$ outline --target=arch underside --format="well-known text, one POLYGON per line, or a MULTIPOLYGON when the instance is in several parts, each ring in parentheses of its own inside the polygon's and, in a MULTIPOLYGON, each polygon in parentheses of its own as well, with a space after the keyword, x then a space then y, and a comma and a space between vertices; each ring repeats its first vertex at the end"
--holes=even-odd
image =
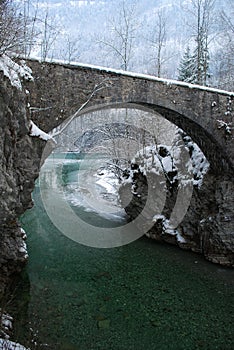
POLYGON ((170 109, 154 104, 145 103, 141 102, 132 102, 124 103, 120 102, 118 103, 113 103, 93 105, 90 107, 84 109, 80 114, 85 114, 96 111, 101 110, 112 108, 122 108, 137 109, 155 113, 166 119, 176 126, 184 131, 187 135, 191 137, 193 141, 197 144, 204 154, 208 160, 210 164, 210 171, 216 174, 228 173, 233 171, 232 166, 229 160, 229 157, 224 149, 224 147, 218 143, 216 139, 206 130, 203 127, 184 115, 170 109))

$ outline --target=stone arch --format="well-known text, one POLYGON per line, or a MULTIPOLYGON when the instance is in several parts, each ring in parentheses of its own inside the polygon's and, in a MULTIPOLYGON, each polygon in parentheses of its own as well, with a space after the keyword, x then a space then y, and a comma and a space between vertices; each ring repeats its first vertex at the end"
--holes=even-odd
POLYGON ((193 118, 181 114, 175 110, 167 107, 162 107, 162 104, 157 104, 134 101, 126 102, 121 100, 121 101, 112 103, 98 104, 94 104, 89 107, 84 109, 80 114, 81 115, 96 111, 104 110, 112 108, 123 108, 136 109, 146 111, 152 113, 152 114, 156 113, 163 118, 167 120, 184 131, 187 135, 191 137, 193 141, 197 144, 208 160, 210 164, 210 170, 216 174, 224 174, 232 173, 232 166, 229 155, 223 145, 218 142, 217 138, 200 124, 193 120, 193 118))
POLYGON ((155 104, 149 104, 138 102, 123 103, 122 102, 106 104, 94 104, 81 112, 84 114, 94 111, 111 108, 120 108, 124 107, 141 109, 150 112, 157 113, 185 131, 202 150, 211 164, 211 168, 205 178, 201 189, 195 189, 192 198, 190 207, 184 219, 179 228, 183 233, 187 241, 187 248, 204 254, 209 260, 230 265, 234 265, 234 259, 233 255, 234 245, 230 233, 233 229, 233 200, 232 195, 234 188, 233 182, 230 177, 231 171, 231 167, 224 149, 210 133, 194 121, 179 113, 170 109, 159 106, 155 104))
POLYGON ((118 71, 86 65, 71 65, 62 63, 46 62, 41 63, 35 60, 28 60, 27 64, 31 67, 34 77, 34 83, 25 83, 25 87, 30 91, 29 102, 31 106, 40 106, 38 112, 33 113, 32 118, 38 126, 47 131, 57 126, 74 112, 88 99, 96 84, 104 83, 103 88, 95 93, 89 103, 90 107, 95 106, 116 105, 125 103, 148 107, 162 115, 187 132, 205 153, 215 171, 219 170, 233 173, 234 163, 234 151, 232 133, 228 134, 225 129, 218 124, 219 119, 226 125, 233 122, 233 105, 234 93, 173 81, 160 79, 155 77, 118 71), (53 81, 53 88, 50 87, 53 81))
POLYGON ((153 104, 143 104, 139 104, 145 106, 151 110, 156 112, 164 118, 184 131, 187 135, 191 137, 193 141, 197 144, 204 154, 210 163, 210 169, 216 173, 223 173, 223 171, 228 172, 232 166, 229 160, 229 156, 226 151, 223 147, 211 133, 202 126, 186 116, 181 114, 174 110, 163 107, 153 104))

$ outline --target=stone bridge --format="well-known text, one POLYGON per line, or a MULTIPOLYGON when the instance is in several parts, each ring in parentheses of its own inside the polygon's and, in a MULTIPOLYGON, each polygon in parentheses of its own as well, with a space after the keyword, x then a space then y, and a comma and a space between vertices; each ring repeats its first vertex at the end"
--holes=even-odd
POLYGON ((58 126, 78 110, 81 105, 88 99, 97 84, 103 87, 96 92, 82 113, 107 107, 133 105, 137 108, 147 108, 158 113, 185 131, 202 150, 216 173, 230 170, 234 168, 233 126, 234 118, 234 93, 201 87, 180 82, 160 79, 154 77, 111 70, 90 66, 71 65, 58 63, 43 63, 33 60, 28 60, 27 64, 31 67, 34 78, 34 83, 27 83, 26 87, 30 91, 29 98, 31 109, 31 119, 43 130, 47 132, 58 126))
POLYGON ((72 65, 60 63, 39 62, 35 60, 28 60, 27 63, 32 70, 35 82, 25 82, 25 88, 29 91, 28 98, 30 118, 44 131, 49 132, 73 115, 79 109, 81 105, 88 101, 96 86, 99 87, 81 113, 112 107, 130 107, 150 110, 156 112, 185 131, 201 149, 210 163, 210 169, 200 189, 195 188, 189 209, 180 227, 180 231, 187 241, 187 246, 182 246, 204 254, 209 260, 223 264, 234 266, 234 184, 233 180, 234 170, 233 126, 234 120, 234 93, 174 81, 159 79, 154 77, 90 66, 72 65))
POLYGON ((34 188, 34 181, 38 177, 45 141, 29 135, 29 119, 33 120, 43 131, 48 132, 59 126, 76 112, 85 103, 89 100, 80 113, 111 107, 132 107, 156 112, 184 130, 203 151, 210 163, 210 171, 206 174, 201 189, 194 188, 190 206, 179 228, 182 237, 186 239, 186 245, 178 242, 181 247, 202 253, 208 259, 225 265, 234 266, 234 180, 233 113, 234 93, 212 89, 136 74, 89 66, 70 65, 59 63, 41 63, 35 60, 27 60, 27 64, 31 67, 34 78, 34 82, 24 81, 23 91, 13 87, 6 74, 0 70, 0 149, 0 296, 9 278, 24 265, 27 258, 23 236, 18 219, 32 204, 31 194, 34 188), (102 87, 94 92, 95 86, 102 87))

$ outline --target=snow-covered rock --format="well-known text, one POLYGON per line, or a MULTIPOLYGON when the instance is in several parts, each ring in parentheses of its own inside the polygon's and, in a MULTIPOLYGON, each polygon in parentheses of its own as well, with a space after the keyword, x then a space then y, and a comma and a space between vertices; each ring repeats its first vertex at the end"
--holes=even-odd
POLYGON ((122 203, 127 202, 124 196, 130 186, 132 198, 130 203, 125 206, 125 210, 131 219, 135 219, 139 214, 143 212, 147 202, 151 200, 150 205, 147 209, 146 215, 143 220, 146 220, 146 226, 151 228, 144 233, 149 237, 178 245, 182 247, 187 247, 187 237, 182 234, 183 230, 180 226, 188 210, 193 193, 194 188, 199 189, 209 168, 209 163, 201 150, 182 130, 178 129, 176 136, 171 146, 159 144, 146 147, 138 152, 132 161, 131 168, 126 171, 127 177, 123 179, 123 189, 119 190, 122 203), (151 226, 149 223, 151 219, 151 226))
POLYGON ((30 122, 30 136, 33 136, 38 137, 43 140, 46 141, 54 139, 51 137, 53 136, 51 136, 43 131, 38 127, 31 121, 30 122))
POLYGON ((23 346, 19 344, 9 340, 10 336, 10 332, 12 331, 13 325, 12 326, 13 319, 10 315, 5 312, 2 312, 0 308, 0 350, 29 350, 31 349, 27 349, 23 346))
POLYGON ((13 342, 8 340, 2 339, 0 339, 0 350, 31 350, 28 348, 26 348, 18 343, 13 342))
POLYGON ((5 339, 9 339, 10 336, 9 335, 12 329, 12 323, 13 319, 10 315, 5 312, 2 312, 0 308, 0 337, 3 337, 5 339))
POLYGON ((33 80, 32 73, 31 69, 25 64, 25 61, 21 60, 19 64, 13 61, 10 57, 5 54, 3 54, 0 58, 0 70, 3 71, 4 75, 10 80, 12 86, 15 86, 17 89, 22 90, 21 78, 28 80, 33 80))

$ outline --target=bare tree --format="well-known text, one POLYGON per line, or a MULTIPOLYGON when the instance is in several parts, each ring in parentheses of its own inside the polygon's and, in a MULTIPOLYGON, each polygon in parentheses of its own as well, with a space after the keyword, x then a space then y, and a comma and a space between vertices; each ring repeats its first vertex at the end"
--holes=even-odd
POLYGON ((195 40, 197 45, 196 49, 197 71, 197 83, 206 85, 208 72, 208 61, 209 57, 208 48, 208 39, 210 20, 210 13, 214 3, 214 0, 193 0, 193 5, 197 13, 197 29, 196 36, 195 40))
POLYGON ((0 3, 0 55, 12 52, 17 53, 21 53, 23 48, 24 40, 24 24, 21 17, 18 15, 17 10, 13 4, 13 0, 2 0, 0 3))
POLYGON ((71 123, 81 112, 89 103, 96 94, 100 91, 106 88, 109 88, 112 84, 111 80, 109 78, 105 78, 107 79, 103 79, 100 83, 95 84, 95 85, 92 91, 85 102, 81 105, 78 109, 65 123, 65 124, 60 125, 57 129, 53 130, 52 137, 54 137, 60 135, 71 123))
POLYGON ((157 77, 161 77, 163 63, 168 59, 166 57, 162 55, 163 53, 163 48, 165 47, 166 43, 166 18, 165 11, 162 9, 157 12, 156 17, 156 23, 151 35, 151 39, 149 40, 153 48, 154 48, 155 56, 152 61, 156 61, 157 77))
POLYGON ((218 43, 221 49, 217 53, 216 57, 219 64, 218 69, 218 80, 217 84, 219 88, 225 89, 229 89, 234 90, 234 58, 233 54, 234 50, 234 5, 233 1, 227 2, 225 10, 222 10, 220 14, 220 24, 221 30, 218 39, 218 43))
POLYGON ((50 18, 49 12, 48 3, 45 12, 44 17, 41 21, 42 25, 41 40, 41 45, 40 43, 41 49, 41 60, 44 61, 48 58, 53 58, 53 50, 57 37, 59 33, 59 27, 57 22, 56 24, 56 19, 51 17, 50 18))
POLYGON ((15 56, 20 55, 25 57, 29 57, 38 37, 40 33, 39 27, 40 21, 38 17, 38 4, 39 0, 32 1, 30 0, 25 0, 18 2, 13 1, 15 0, 0 0, 0 55, 5 54, 12 54, 15 56))
POLYGON ((125 70, 129 70, 134 54, 134 42, 136 38, 136 33, 138 26, 136 19, 136 3, 130 4, 132 5, 127 4, 127 0, 122 0, 120 6, 119 14, 118 12, 114 17, 109 20, 110 30, 110 38, 101 38, 97 41, 103 46, 108 48, 110 53, 113 53, 119 62, 119 68, 125 70))
POLYGON ((38 0, 32 2, 31 0, 23 0, 23 3, 21 8, 19 8, 19 12, 23 22, 23 28, 24 42, 23 53, 24 57, 29 57, 31 53, 33 47, 35 43, 35 39, 39 36, 39 31, 37 27, 38 17, 37 19, 38 11, 38 0))
POLYGON ((68 61, 66 62, 71 63, 71 61, 74 61, 78 59, 80 55, 80 51, 79 46, 81 39, 80 35, 77 35, 76 38, 72 37, 69 34, 65 36, 65 43, 64 47, 61 51, 60 54, 63 60, 68 61))

